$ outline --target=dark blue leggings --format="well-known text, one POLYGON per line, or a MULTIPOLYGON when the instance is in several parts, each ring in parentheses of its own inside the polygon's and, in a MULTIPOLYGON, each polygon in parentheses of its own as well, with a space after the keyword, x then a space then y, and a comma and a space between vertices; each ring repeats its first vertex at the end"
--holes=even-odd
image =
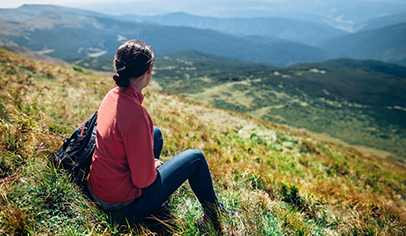
MULTIPOLYGON (((130 222, 141 221, 147 217, 157 212, 174 191, 180 187, 187 179, 192 189, 199 201, 204 207, 212 205, 217 203, 217 198, 214 191, 210 172, 204 155, 200 150, 192 149, 183 152, 175 156, 158 168, 158 172, 156 180, 149 186, 142 190, 142 195, 136 199, 130 204, 123 208, 109 212, 113 219, 124 224, 126 219, 130 222)), ((158 128, 154 127, 154 152, 155 158, 159 158, 162 148, 163 141, 161 132, 158 128)))

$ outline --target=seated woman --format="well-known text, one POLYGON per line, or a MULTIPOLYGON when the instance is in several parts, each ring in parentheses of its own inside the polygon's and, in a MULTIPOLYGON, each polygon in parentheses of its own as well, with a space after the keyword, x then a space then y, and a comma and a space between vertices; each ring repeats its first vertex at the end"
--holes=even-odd
POLYGON ((216 212, 225 208, 218 201, 214 191, 209 169, 204 154, 198 150, 187 150, 175 156, 165 163, 159 160, 163 142, 160 130, 154 126, 150 116, 142 104, 144 98, 141 92, 150 82, 154 59, 154 54, 150 46, 139 40, 131 40, 121 44, 116 51, 114 62, 117 72, 113 77, 117 86, 107 93, 98 110, 98 117, 96 147, 88 179, 88 188, 92 196, 101 207, 109 212, 115 221, 122 222, 136 222, 142 220, 158 211, 171 194, 187 180, 203 208, 205 213, 205 218, 211 221, 217 230, 221 230, 216 212))

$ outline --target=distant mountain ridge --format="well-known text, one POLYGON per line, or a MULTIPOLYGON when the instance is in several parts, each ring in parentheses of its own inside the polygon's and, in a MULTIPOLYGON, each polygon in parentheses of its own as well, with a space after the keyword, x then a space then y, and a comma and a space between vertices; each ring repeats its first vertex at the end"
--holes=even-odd
POLYGON ((381 27, 380 26, 403 21, 404 15, 400 14, 383 17, 368 21, 368 25, 362 25, 363 29, 370 27, 378 27, 377 29, 367 30, 349 34, 322 24, 281 18, 237 18, 223 19, 211 17, 201 17, 183 13, 175 13, 157 16, 116 16, 49 5, 25 5, 17 9, 0 9, 0 18, 6 18, 12 16, 25 20, 0 20, 0 43, 20 46, 57 58, 76 58, 92 56, 112 56, 119 43, 130 38, 139 38, 143 39, 152 45, 158 54, 168 53, 185 50, 194 50, 237 60, 263 63, 276 66, 287 66, 307 62, 319 62, 335 58, 346 58, 384 61, 401 65, 406 65, 406 29, 403 23, 381 27), (46 10, 33 17, 28 17, 42 10, 46 10), (290 40, 302 41, 303 43, 294 42, 290 40), (317 42, 316 46, 308 46, 317 42))
POLYGON ((55 5, 35 4, 25 4, 20 7, 15 9, 0 9, 0 20, 25 20, 34 17, 44 11, 55 11, 60 12, 77 15, 94 16, 105 17, 109 17, 109 15, 92 11, 83 10, 75 8, 64 7, 55 5))
POLYGON ((406 5, 404 0, 339 0, 296 0, 282 1, 246 0, 230 1, 200 0, 188 1, 184 0, 179 4, 173 4, 169 1, 163 0, 156 0, 152 1, 129 1, 125 4, 119 5, 113 2, 103 2, 97 5, 83 3, 81 7, 110 14, 114 8, 114 14, 141 15, 161 15, 173 12, 185 12, 193 15, 223 18, 237 18, 280 17, 326 24, 330 26, 350 32, 356 24, 367 21, 374 18, 386 15, 397 14, 401 12, 406 12, 406 5))
POLYGON ((282 66, 305 62, 316 62, 328 59, 328 55, 320 49, 297 43, 284 41, 272 43, 263 43, 244 38, 224 34, 211 30, 204 30, 188 27, 180 27, 145 24, 119 21, 114 19, 90 16, 76 15, 52 11, 45 11, 35 17, 20 21, 3 20, 0 24, 0 43, 22 46, 34 51, 39 51, 58 58, 77 58, 89 56, 112 56, 120 42, 133 38, 141 38, 152 45, 157 54, 168 53, 188 49, 205 52, 219 56, 228 57, 244 61, 253 61, 282 66))
POLYGON ((240 35, 264 35, 301 43, 311 45, 317 44, 329 38, 341 36, 348 33, 321 23, 317 24, 312 22, 303 21, 285 18, 276 17, 248 18, 229 18, 225 19, 210 17, 195 16, 180 12, 177 13, 173 13, 155 16, 144 16, 146 17, 127 15, 122 17, 123 20, 131 20, 142 23, 152 23, 161 25, 176 26, 185 26, 203 29, 210 29, 229 34, 240 35))
POLYGON ((402 65, 406 65, 406 23, 401 23, 377 29, 360 32, 331 39, 320 45, 321 48, 333 54, 333 57, 338 58, 342 57, 356 59, 367 59, 378 60, 391 63, 396 63, 402 65))
POLYGON ((406 12, 402 12, 402 13, 380 17, 356 24, 354 27, 354 31, 356 32, 370 30, 377 29, 388 26, 402 23, 406 23, 406 12))

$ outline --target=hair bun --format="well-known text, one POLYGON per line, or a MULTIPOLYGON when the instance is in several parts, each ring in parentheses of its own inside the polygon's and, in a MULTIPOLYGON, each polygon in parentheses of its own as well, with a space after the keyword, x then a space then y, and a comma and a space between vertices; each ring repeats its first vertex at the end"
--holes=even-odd
POLYGON ((118 74, 117 72, 116 74, 114 74, 113 78, 117 86, 126 88, 130 85, 130 81, 129 81, 127 76, 126 76, 122 73, 118 74))
POLYGON ((116 70, 116 75, 113 77, 117 85, 121 87, 127 87, 130 85, 129 78, 138 78, 146 73, 151 66, 154 60, 154 54, 150 46, 141 40, 137 39, 133 39, 123 43, 117 48, 116 53, 114 59, 114 63, 116 70))

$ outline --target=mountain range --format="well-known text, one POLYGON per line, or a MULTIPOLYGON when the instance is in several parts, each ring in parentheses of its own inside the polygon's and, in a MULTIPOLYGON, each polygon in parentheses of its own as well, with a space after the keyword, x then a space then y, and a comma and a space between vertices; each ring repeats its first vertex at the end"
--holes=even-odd
POLYGON ((325 24, 317 23, 286 18, 274 17, 250 18, 229 18, 225 19, 221 18, 196 16, 179 12, 181 13, 172 13, 156 16, 142 16, 126 15, 121 17, 122 20, 130 21, 134 21, 142 23, 151 23, 160 25, 177 26, 184 26, 202 29, 212 29, 223 33, 235 35, 263 35, 298 42, 309 45, 315 45, 326 40, 327 39, 340 36, 347 34, 347 32, 331 27, 325 24))
POLYGON ((327 50, 337 58, 346 57, 356 59, 370 59, 377 60, 404 65, 406 65, 406 22, 394 25, 386 26, 382 28, 359 32, 355 34, 344 35, 327 41, 320 45, 324 50, 327 50))
POLYGON ((354 31, 356 32, 368 30, 378 29, 387 26, 394 25, 406 22, 406 12, 402 12, 398 14, 388 15, 368 20, 368 21, 361 22, 355 25, 354 27, 354 31))
POLYGON ((327 54, 320 49, 299 43, 286 41, 270 43, 253 41, 249 39, 221 33, 213 30, 204 30, 188 27, 181 27, 154 25, 120 21, 109 18, 104 18, 91 16, 77 15, 53 11, 45 11, 34 17, 22 21, 4 20, 0 21, 0 42, 4 44, 17 45, 58 58, 76 58, 90 56, 112 56, 121 42, 132 38, 140 38, 151 44, 157 54, 173 52, 188 49, 192 49, 220 56, 228 57, 245 61, 255 61, 278 65, 285 65, 308 61, 321 61, 328 58, 327 54))
MULTIPOLYGON (((353 33, 356 25, 378 17, 394 15, 402 12, 406 12, 406 2, 403 0, 330 0, 291 0, 287 1, 265 0, 192 0, 194 1, 182 0, 171 1, 163 0, 155 0, 153 1, 127 1, 126 4, 118 4, 114 2, 101 2, 98 4, 90 4, 82 3, 79 7, 93 11, 102 12, 109 15, 141 15, 145 16, 158 15, 162 15, 175 12, 184 12, 198 16, 204 16, 220 18, 245 18, 272 17, 285 18, 316 23, 321 23, 353 33)), ((71 4, 72 8, 78 5, 71 4)))
POLYGON ((93 56, 112 56, 116 48, 121 42, 131 38, 140 38, 151 44, 157 54, 162 54, 185 50, 195 50, 215 55, 243 61, 258 62, 276 66, 287 66, 305 62, 319 62, 334 58, 345 57, 357 59, 370 59, 406 65, 406 58, 404 50, 406 30, 404 26, 402 14, 389 18, 378 18, 358 33, 350 33, 339 30, 321 22, 317 23, 284 18, 235 18, 223 19, 211 17, 204 17, 181 13, 177 13, 155 16, 117 16, 70 8, 48 5, 25 5, 16 9, 0 9, 0 43, 21 46, 54 57, 63 59, 93 56), (382 24, 386 27, 370 30, 364 30, 374 25, 382 24), (395 22, 400 24, 385 26, 389 22, 395 22))
POLYGON ((371 30, 366 30, 355 33, 349 33, 336 29, 321 22, 316 23, 283 18, 236 18, 222 19, 211 17, 201 17, 183 13, 176 13, 150 17, 142 16, 116 16, 87 11, 49 5, 25 5, 16 9, 0 9, 0 39, 0 43, 21 46, 54 57, 63 59, 93 56, 112 56, 116 48, 121 42, 131 38, 140 38, 151 44, 157 54, 161 54, 184 50, 195 50, 215 55, 244 61, 257 62, 278 66, 287 66, 305 62, 319 62, 334 58, 345 57, 357 59, 371 59, 406 65, 406 55, 404 50, 406 31, 402 16, 398 14, 397 17, 376 19, 368 25, 383 25, 393 22, 400 23, 371 30))

